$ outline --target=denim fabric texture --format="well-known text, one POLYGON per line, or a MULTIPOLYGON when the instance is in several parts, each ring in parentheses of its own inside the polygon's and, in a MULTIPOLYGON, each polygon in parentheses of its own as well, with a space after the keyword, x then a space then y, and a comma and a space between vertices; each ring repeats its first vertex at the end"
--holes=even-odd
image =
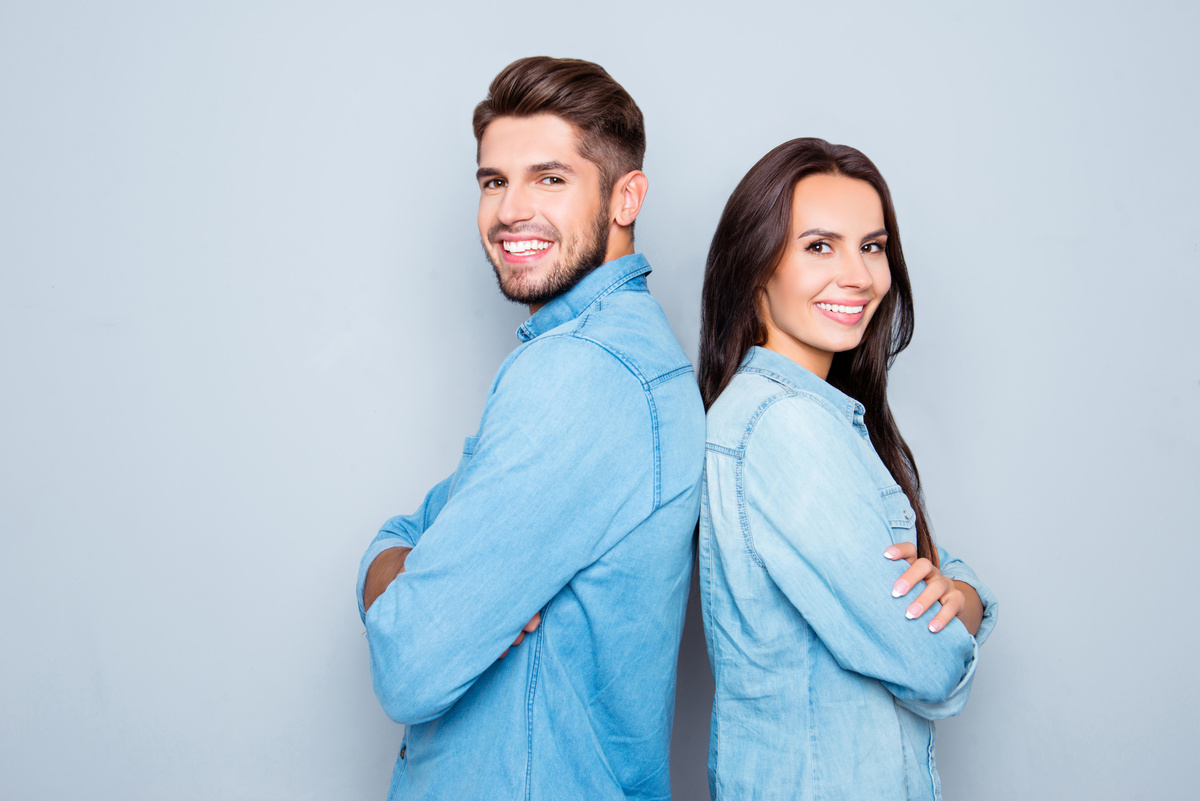
POLYGON ((705 483, 699 538, 699 573, 707 646, 716 685, 709 754, 709 786, 714 799, 940 799, 940 785, 934 761, 934 720, 959 714, 968 697, 979 647, 996 622, 996 599, 963 563, 940 551, 943 574, 974 585, 985 605, 985 621, 974 638, 956 618, 937 635, 926 628, 940 604, 913 621, 904 614, 925 583, 898 600, 889 590, 908 565, 882 556, 887 546, 916 538, 913 508, 870 444, 863 406, 783 355, 756 346, 708 413, 705 483))
POLYGON ((392 546, 414 547, 402 572, 365 615, 374 690, 389 717, 408 726, 388 797, 404 799, 669 799, 668 751, 673 713, 676 663, 691 575, 704 455, 704 414, 693 370, 645 282, 649 266, 640 254, 606 263, 528 319, 517 332, 521 343, 502 365, 493 382, 477 435, 467 437, 456 473, 433 488, 415 514, 389 519, 362 559, 358 587, 360 614, 364 574, 376 555, 392 546), (500 660, 522 628, 540 609, 541 626, 500 660))

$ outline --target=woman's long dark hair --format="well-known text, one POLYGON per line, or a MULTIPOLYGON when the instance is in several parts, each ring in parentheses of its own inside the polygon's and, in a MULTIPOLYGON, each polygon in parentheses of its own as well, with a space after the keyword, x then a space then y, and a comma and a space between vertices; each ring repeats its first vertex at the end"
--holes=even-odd
POLYGON ((891 196, 886 182, 874 164, 860 150, 814 138, 800 138, 781 144, 761 159, 740 182, 728 200, 717 227, 707 259, 702 299, 699 381, 705 408, 709 408, 733 377, 749 348, 766 342, 766 327, 760 315, 761 299, 788 245, 795 185, 805 177, 818 174, 841 175, 869 183, 879 195, 888 236, 885 248, 892 286, 879 305, 858 347, 834 355, 827 382, 864 405, 874 448, 911 503, 916 516, 918 554, 938 564, 926 516, 916 463, 893 418, 886 396, 888 371, 898 354, 910 343, 914 324, 912 294, 891 196))

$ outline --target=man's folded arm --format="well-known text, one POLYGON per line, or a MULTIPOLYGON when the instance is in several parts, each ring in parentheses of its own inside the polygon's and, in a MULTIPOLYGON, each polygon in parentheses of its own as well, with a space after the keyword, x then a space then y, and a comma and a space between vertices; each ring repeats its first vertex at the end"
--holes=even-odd
POLYGON ((420 506, 413 514, 393 517, 386 522, 368 547, 360 563, 356 591, 357 600, 360 616, 365 620, 364 593, 368 572, 375 561, 381 554, 391 549, 403 548, 405 552, 415 546, 424 532, 434 521, 447 501, 451 476, 430 489, 420 506))
POLYGON ((510 647, 524 626, 582 569, 600 557, 650 512, 654 495, 654 460, 649 407, 640 380, 612 354, 591 342, 564 335, 535 341, 512 357, 488 402, 474 455, 460 473, 453 495, 407 557, 403 569, 365 614, 375 690, 387 714, 399 722, 418 723, 442 715, 510 647))

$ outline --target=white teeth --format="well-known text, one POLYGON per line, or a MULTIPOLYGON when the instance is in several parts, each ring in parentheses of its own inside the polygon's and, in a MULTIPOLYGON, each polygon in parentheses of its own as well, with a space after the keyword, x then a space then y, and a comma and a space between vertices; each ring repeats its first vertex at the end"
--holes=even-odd
POLYGON ((848 314, 856 314, 864 310, 864 305, 852 306, 848 306, 825 303, 814 304, 819 308, 837 313, 848 314))
POLYGON ((517 254, 523 253, 530 250, 543 250, 549 247, 552 243, 542 240, 506 241, 501 244, 505 251, 510 253, 517 254))

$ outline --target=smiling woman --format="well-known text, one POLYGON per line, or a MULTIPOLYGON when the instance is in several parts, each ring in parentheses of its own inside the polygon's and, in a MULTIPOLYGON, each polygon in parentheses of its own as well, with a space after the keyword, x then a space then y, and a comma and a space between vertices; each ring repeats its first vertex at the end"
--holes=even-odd
POLYGON ((979 647, 995 623, 995 600, 965 565, 932 546, 914 461, 892 418, 886 397, 887 369, 912 336, 912 298, 890 193, 879 171, 860 151, 815 139, 797 139, 779 146, 751 169, 726 204, 709 252, 703 295, 700 383, 708 413, 705 494, 699 537, 700 586, 708 650, 716 686, 709 757, 710 790, 716 799, 941 798, 933 756, 934 720, 959 713, 967 700, 979 647))

